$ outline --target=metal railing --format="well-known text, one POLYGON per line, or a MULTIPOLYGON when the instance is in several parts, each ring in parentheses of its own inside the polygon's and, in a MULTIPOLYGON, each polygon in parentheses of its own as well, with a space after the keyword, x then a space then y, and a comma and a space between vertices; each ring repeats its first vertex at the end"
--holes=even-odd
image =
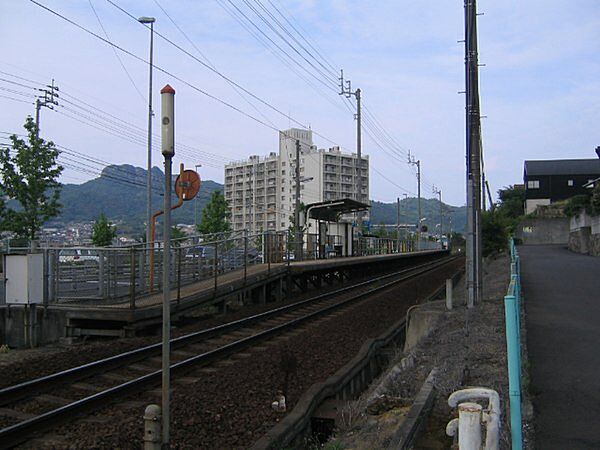
MULTIPOLYGON (((382 255, 415 251, 418 247, 414 240, 367 237, 356 238, 349 249, 342 236, 333 235, 325 237, 319 244, 318 235, 306 234, 302 236, 302 245, 297 249, 294 234, 286 231, 279 232, 269 231, 251 235, 246 231, 241 231, 189 237, 172 240, 169 255, 170 261, 170 280, 177 300, 190 294, 183 291, 187 285, 203 282, 217 290, 219 277, 235 270, 243 270, 244 281, 251 267, 258 264, 265 264, 270 272, 272 264, 289 264, 293 261, 322 259, 346 256, 382 255)), ((144 243, 123 247, 95 247, 91 246, 61 247, 41 244, 37 251, 44 253, 43 272, 43 304, 77 303, 92 306, 112 305, 116 304, 133 309, 144 304, 143 300, 162 291, 163 242, 155 242, 149 245, 144 243)), ((422 241, 420 250, 439 248, 438 243, 422 241)), ((26 253, 30 249, 13 247, 11 251, 26 253)))
POLYGON ((521 349, 520 326, 521 283, 520 270, 520 259, 513 238, 510 238, 509 243, 511 263, 511 279, 506 296, 504 297, 506 330, 507 352, 509 387, 510 417, 512 448, 514 450, 521 450, 522 446, 521 382, 521 349))

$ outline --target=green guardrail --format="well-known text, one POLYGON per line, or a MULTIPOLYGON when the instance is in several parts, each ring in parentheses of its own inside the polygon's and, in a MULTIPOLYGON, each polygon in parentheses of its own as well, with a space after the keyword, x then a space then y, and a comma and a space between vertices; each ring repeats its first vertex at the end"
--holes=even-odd
POLYGON ((507 294, 504 298, 506 330, 507 351, 509 386, 510 416, 512 450, 522 450, 522 444, 521 381, 521 348, 520 325, 521 284, 520 271, 520 260, 516 246, 513 238, 510 238, 509 243, 511 262, 511 280, 508 289, 507 294))

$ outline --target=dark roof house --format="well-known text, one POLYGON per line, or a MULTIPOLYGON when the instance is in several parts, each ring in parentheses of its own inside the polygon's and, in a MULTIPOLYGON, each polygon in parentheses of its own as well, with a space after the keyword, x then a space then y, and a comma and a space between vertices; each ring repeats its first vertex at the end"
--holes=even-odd
POLYGON ((600 176, 600 159, 565 159, 563 160, 530 160, 524 162, 524 179, 526 191, 526 203, 525 208, 527 214, 532 212, 540 205, 546 205, 588 192, 584 185, 600 176))

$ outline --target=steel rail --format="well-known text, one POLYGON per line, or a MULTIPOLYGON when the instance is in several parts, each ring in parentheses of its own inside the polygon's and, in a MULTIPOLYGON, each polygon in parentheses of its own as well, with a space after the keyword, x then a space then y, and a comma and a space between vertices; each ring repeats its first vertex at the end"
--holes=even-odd
MULTIPOLYGON (((150 373, 47 412, 0 430, 0 449, 10 448, 28 440, 35 434, 49 429, 82 412, 89 412, 107 404, 121 397, 146 390, 150 387, 159 383, 161 379, 161 369, 150 373)), ((434 270, 455 260, 457 258, 445 258, 441 261, 435 261, 401 271, 395 274, 404 273, 403 276, 367 291, 356 294, 349 298, 273 327, 171 365, 171 371, 177 375, 193 366, 202 366, 227 356, 251 343, 279 334, 291 328, 372 295, 385 290, 399 283, 434 270)), ((362 282, 336 291, 345 291, 370 283, 362 282)), ((389 278, 394 274, 389 274, 378 278, 378 280, 389 278)), ((295 304, 304 304, 309 300, 304 300, 295 304)), ((251 317, 264 316, 265 312, 251 317)), ((206 331, 211 331, 223 326, 219 326, 206 331)), ((275 309, 280 311, 288 306, 275 309)), ((189 337, 186 335, 174 340, 189 337)), ((246 319, 241 319, 232 323, 236 323, 246 319)), ((322 294, 314 298, 326 296, 322 294)), ((147 346, 143 350, 153 346, 147 346)), ((266 312, 271 313, 276 310, 266 312)))
MULTIPOLYGON (((0 406, 4 406, 64 384, 73 382, 116 368, 120 367, 160 354, 162 346, 160 342, 109 357, 28 381, 12 386, 0 389, 0 406)), ((276 308, 271 310, 210 328, 171 339, 171 347, 174 349, 227 332, 233 331, 279 314, 288 312, 313 303, 365 286, 429 266, 432 262, 429 262, 350 285, 303 300, 276 308)))

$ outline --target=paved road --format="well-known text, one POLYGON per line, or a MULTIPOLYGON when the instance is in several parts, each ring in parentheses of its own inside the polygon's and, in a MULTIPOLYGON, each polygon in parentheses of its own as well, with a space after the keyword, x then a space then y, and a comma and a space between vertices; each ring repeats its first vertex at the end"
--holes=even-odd
POLYGON ((600 449, 600 257, 593 257, 572 253, 560 246, 544 246, 519 246, 522 263, 522 283, 525 300, 527 333, 537 431, 536 436, 537 448, 545 450, 552 449, 568 450, 583 449, 600 449))

